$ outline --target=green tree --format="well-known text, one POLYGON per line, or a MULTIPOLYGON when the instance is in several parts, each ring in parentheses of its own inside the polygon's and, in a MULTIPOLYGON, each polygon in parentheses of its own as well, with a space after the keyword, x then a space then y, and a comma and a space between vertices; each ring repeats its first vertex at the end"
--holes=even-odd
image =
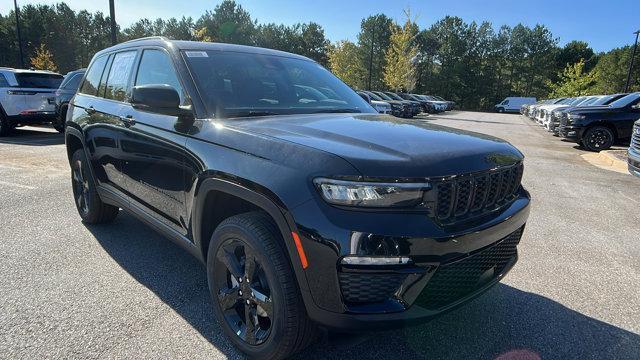
MULTIPOLYGON (((627 78, 629 64, 631 60, 631 46, 624 46, 626 47, 617 48, 599 56, 599 59, 594 69, 596 76, 596 85, 594 89, 595 92, 604 94, 611 93, 615 93, 624 91, 627 78)), ((640 91, 640 56, 636 55, 637 56, 634 68, 632 72, 630 91, 640 91)))
POLYGON ((249 13, 243 7, 232 0, 225 0, 215 7, 213 12, 208 11, 196 22, 196 29, 206 28, 206 34, 202 35, 209 37, 215 42, 232 43, 236 44, 251 45, 255 44, 254 38, 256 27, 256 23, 251 17, 249 13))
POLYGON ((551 90, 549 97, 553 98, 558 97, 572 97, 585 95, 589 95, 593 93, 593 88, 596 82, 596 71, 585 72, 585 63, 584 59, 581 59, 574 64, 568 64, 559 76, 560 80, 558 83, 550 85, 551 90))
POLYGON ((359 50, 356 44, 345 40, 344 41, 340 41, 336 44, 331 46, 328 53, 329 65, 332 72, 348 85, 356 89, 363 89, 365 84, 365 76, 366 72, 360 62, 354 61, 358 54, 359 50))
POLYGON ((383 75, 385 65, 386 53, 389 47, 391 34, 391 28, 393 24, 392 19, 383 14, 377 14, 361 20, 361 29, 358 35, 359 57, 353 61, 359 61, 367 72, 367 77, 371 76, 371 89, 382 89, 386 87, 383 75))
POLYGON ((592 48, 584 41, 571 41, 557 52, 556 60, 558 68, 564 68, 568 65, 578 63, 582 58, 585 62, 585 71, 590 71, 595 65, 595 54, 592 48))
POLYGON ((406 21, 402 27, 395 25, 392 26, 389 46, 385 55, 384 81, 389 88, 396 90, 411 91, 415 88, 416 82, 416 68, 418 53, 418 48, 416 44, 417 29, 414 21, 410 16, 410 12, 405 10, 406 21))

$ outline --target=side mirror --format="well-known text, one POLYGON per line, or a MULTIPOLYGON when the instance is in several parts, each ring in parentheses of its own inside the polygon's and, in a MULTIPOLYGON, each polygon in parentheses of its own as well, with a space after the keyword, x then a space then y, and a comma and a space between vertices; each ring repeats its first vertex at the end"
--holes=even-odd
POLYGON ((177 91, 172 86, 164 84, 151 84, 149 85, 142 85, 133 87, 132 91, 131 102, 134 108, 145 111, 170 115, 177 115, 181 113, 180 104, 180 97, 177 91))
POLYGON ((633 105, 631 107, 632 110, 636 111, 640 111, 640 103, 633 105))

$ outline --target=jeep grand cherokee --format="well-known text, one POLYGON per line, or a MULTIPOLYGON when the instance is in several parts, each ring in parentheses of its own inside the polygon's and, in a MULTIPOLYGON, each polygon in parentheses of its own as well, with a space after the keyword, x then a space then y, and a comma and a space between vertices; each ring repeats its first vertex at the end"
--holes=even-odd
POLYGON ((493 137, 376 113, 367 102, 320 65, 307 58, 279 51, 225 44, 170 41, 163 38, 145 38, 120 44, 96 53, 67 112, 66 140, 73 192, 79 215, 86 224, 113 222, 121 207, 177 243, 205 264, 214 315, 223 331, 242 352, 254 358, 283 358, 313 342, 319 327, 356 330, 369 330, 426 321, 474 297, 498 282, 516 262, 518 245, 528 216, 530 197, 520 184, 524 156, 507 142, 493 137), (305 96, 309 87, 330 95, 320 100, 305 96))

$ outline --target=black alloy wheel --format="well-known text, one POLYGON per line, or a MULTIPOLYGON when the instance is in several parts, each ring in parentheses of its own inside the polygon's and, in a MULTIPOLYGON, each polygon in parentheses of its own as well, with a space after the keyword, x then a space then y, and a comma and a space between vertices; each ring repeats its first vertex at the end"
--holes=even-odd
POLYGON ((216 282, 219 286, 217 299, 224 315, 225 320, 234 333, 249 345, 261 345, 270 335, 273 318, 273 306, 270 287, 263 269, 255 254, 255 250, 248 244, 238 239, 230 239, 218 248, 216 256, 218 260, 215 271, 217 277, 216 282))
POLYGON ((588 129, 585 133, 583 137, 583 144, 587 150, 596 152, 608 149, 614 144, 615 138, 614 134, 609 128, 601 126, 596 126, 588 129))
POLYGON ((72 165, 72 184, 74 197, 76 205, 78 210, 81 215, 86 215, 89 210, 89 184, 84 167, 82 163, 81 159, 75 159, 72 165))

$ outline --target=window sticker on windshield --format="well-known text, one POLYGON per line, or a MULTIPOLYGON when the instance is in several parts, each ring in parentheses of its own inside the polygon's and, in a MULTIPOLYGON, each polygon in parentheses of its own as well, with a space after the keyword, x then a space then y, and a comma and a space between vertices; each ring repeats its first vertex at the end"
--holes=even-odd
POLYGON ((187 56, 188 57, 208 57, 208 54, 204 51, 187 51, 185 52, 187 56))

